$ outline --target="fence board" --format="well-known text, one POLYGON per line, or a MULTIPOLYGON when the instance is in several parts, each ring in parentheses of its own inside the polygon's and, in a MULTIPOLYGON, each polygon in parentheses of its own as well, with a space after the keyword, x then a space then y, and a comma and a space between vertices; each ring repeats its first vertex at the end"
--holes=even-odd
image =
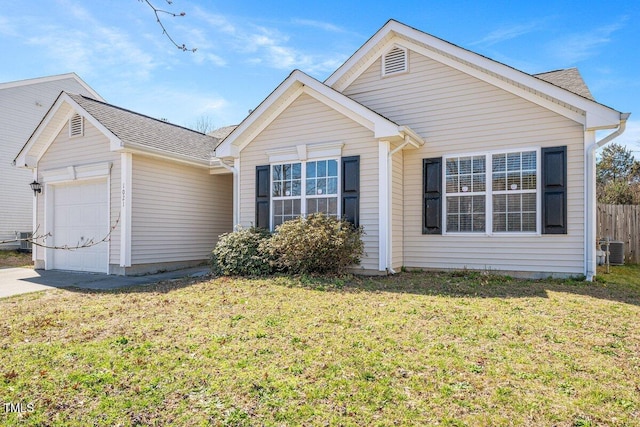
POLYGON ((640 205, 617 205, 597 204, 597 235, 599 239, 603 239, 607 237, 624 242, 625 256, 625 263, 640 263, 640 205))

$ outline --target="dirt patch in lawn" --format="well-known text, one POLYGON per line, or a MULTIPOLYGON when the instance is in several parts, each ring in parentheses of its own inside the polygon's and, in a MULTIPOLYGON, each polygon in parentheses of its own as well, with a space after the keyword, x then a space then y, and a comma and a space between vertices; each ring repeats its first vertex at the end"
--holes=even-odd
POLYGON ((6 268, 23 267, 32 268, 33 266, 32 256, 31 253, 24 253, 12 250, 10 251, 0 250, 0 268, 6 268))

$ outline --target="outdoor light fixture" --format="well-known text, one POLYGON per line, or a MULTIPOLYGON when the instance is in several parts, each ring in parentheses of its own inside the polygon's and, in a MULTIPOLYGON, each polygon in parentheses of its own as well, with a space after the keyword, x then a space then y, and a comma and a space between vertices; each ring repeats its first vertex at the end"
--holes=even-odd
POLYGON ((34 180, 30 185, 31 188, 34 192, 34 196, 37 196, 37 193, 41 193, 42 191, 42 184, 34 180))

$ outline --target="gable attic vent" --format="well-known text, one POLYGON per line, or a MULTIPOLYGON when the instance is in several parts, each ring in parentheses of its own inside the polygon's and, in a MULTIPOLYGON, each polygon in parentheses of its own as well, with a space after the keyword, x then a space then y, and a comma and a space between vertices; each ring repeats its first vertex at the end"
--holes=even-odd
POLYGON ((397 46, 395 46, 383 56, 382 67, 382 75, 385 76, 408 71, 407 59, 408 55, 407 53, 407 49, 397 46))
POLYGON ((81 136, 83 135, 83 117, 75 113, 69 121, 69 135, 70 137, 81 136))

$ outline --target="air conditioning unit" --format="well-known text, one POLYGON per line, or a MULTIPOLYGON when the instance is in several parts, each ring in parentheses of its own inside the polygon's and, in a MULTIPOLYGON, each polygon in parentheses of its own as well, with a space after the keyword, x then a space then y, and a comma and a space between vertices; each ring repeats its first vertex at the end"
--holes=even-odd
POLYGON ((32 244, 30 240, 26 240, 31 238, 33 234, 30 232, 19 232, 19 240, 20 246, 19 251, 24 252, 31 252, 32 250, 32 244))
POLYGON ((624 242, 620 241, 609 241, 609 253, 610 251, 609 259, 611 265, 624 265, 624 257, 625 253, 624 248, 624 242))

